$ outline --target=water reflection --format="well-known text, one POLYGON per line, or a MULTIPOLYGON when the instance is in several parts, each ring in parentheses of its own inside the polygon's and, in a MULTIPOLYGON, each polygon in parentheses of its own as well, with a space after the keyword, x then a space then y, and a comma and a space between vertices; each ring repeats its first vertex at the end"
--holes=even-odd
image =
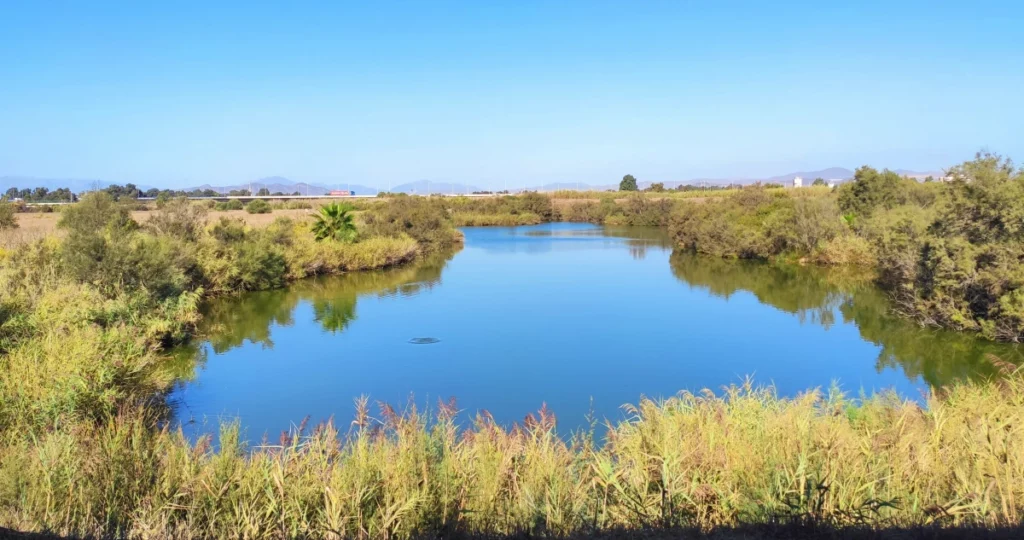
POLYGON ((680 281, 726 299, 741 291, 752 293, 759 302, 796 316, 803 322, 820 325, 827 329, 840 321, 856 325, 862 338, 881 348, 876 361, 876 370, 880 372, 886 368, 899 368, 910 380, 920 377, 932 387, 945 386, 957 380, 981 380, 998 376, 998 371, 987 358, 988 354, 1018 365, 1024 362, 1021 349, 1016 345, 997 343, 977 338, 973 335, 921 327, 892 313, 886 296, 871 283, 869 274, 852 270, 767 264, 748 261, 733 261, 706 257, 676 251, 669 257, 673 273, 680 281))
MULTIPOLYGON (((370 295, 378 297, 410 297, 440 284, 442 271, 456 252, 445 252, 431 255, 415 264, 386 270, 353 273, 337 276, 302 280, 284 289, 249 293, 235 297, 217 299, 204 306, 200 333, 214 354, 222 354, 242 346, 247 342, 257 344, 266 349, 273 349, 272 328, 293 326, 293 315, 301 302, 311 303, 316 322, 327 332, 336 333, 344 331, 357 317, 357 301, 360 296, 370 295)), ((200 367, 205 363, 207 354, 202 342, 198 340, 173 352, 175 360, 170 368, 178 379, 191 379, 192 365, 200 367)))
POLYGON ((505 424, 544 404, 556 411, 565 430, 584 427, 589 412, 597 418, 621 418, 621 406, 642 396, 667 397, 680 390, 716 389, 750 375, 787 396, 837 381, 850 392, 894 389, 908 398, 959 379, 980 379, 996 375, 986 353, 1017 364, 1024 360, 1016 347, 983 341, 971 335, 924 329, 889 314, 887 300, 863 273, 725 260, 674 252, 663 230, 566 223, 516 228, 467 228, 465 248, 401 268, 302 281, 284 289, 215 300, 206 306, 202 340, 183 350, 169 368, 182 382, 172 396, 182 419, 241 418, 255 440, 310 414, 315 420, 350 414, 352 399, 363 394, 397 405, 415 395, 423 406, 456 395, 469 416, 484 407, 505 424))

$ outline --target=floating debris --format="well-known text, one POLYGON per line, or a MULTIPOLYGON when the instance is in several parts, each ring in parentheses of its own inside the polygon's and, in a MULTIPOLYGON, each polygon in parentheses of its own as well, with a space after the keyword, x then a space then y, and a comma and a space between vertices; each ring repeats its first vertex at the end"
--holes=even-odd
POLYGON ((441 341, 437 338, 429 337, 421 337, 419 338, 414 338, 408 341, 409 343, 416 344, 432 344, 441 341))

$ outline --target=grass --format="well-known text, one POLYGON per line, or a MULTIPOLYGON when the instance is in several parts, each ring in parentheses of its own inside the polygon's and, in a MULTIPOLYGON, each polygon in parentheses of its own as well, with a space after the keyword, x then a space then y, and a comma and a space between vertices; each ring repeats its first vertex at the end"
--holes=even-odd
MULTIPOLYGON (((1008 373, 998 382, 956 384, 929 396, 925 408, 889 394, 855 399, 833 390, 812 390, 791 399, 750 384, 655 401, 646 399, 626 408, 629 419, 607 426, 607 438, 557 432, 555 415, 543 408, 516 426, 499 426, 483 411, 465 426, 453 402, 440 403, 433 412, 357 401, 354 420, 285 432, 278 440, 247 445, 237 424, 222 425, 219 439, 191 441, 168 423, 166 346, 185 338, 199 319, 198 302, 206 295, 272 287, 306 276, 389 266, 460 241, 451 221, 494 210, 492 220, 555 217, 550 200, 538 197, 480 202, 400 198, 365 207, 357 243, 314 242, 307 223, 279 219, 258 230, 231 219, 200 223, 198 215, 180 212, 176 229, 170 221, 129 232, 108 227, 85 245, 102 256, 94 261, 66 248, 75 236, 48 236, 0 256, 0 449, 0 527, 73 536, 161 538, 247 537, 411 538, 467 535, 576 536, 686 530, 701 534, 794 522, 825 530, 915 530, 920 527, 1020 527, 1024 513, 1024 374, 994 359, 1008 373), (84 278, 67 270, 77 260, 83 269, 99 268, 84 278)), ((658 224, 678 208, 669 199, 642 196, 576 207, 580 219, 658 224)), ((828 256, 838 261, 861 258, 865 246, 836 244, 828 256)), ((255 390, 274 400, 274 388, 255 390)))
POLYGON ((340 429, 328 423, 308 431, 303 427, 251 448, 241 441, 238 425, 223 425, 216 447, 206 438, 192 445, 177 430, 148 430, 142 413, 122 412, 98 427, 84 427, 73 436, 62 432, 44 434, 35 440, 13 437, 0 458, 0 523, 16 529, 99 535, 119 531, 126 536, 411 538, 418 535, 483 534, 568 535, 604 531, 689 527, 701 530, 793 520, 811 521, 823 527, 1011 526, 1020 523, 1024 502, 1024 381, 1016 374, 1001 385, 960 385, 929 401, 927 410, 889 395, 854 401, 837 392, 811 391, 792 399, 779 398, 771 388, 730 387, 721 394, 683 394, 665 401, 644 400, 627 410, 632 418, 610 427, 606 443, 600 446, 584 433, 567 440, 557 435, 554 415, 543 409, 510 429, 497 426, 482 412, 471 427, 456 424, 454 403, 440 403, 432 416, 411 408, 401 413, 381 403, 373 413, 365 399, 357 402, 355 419, 340 429))

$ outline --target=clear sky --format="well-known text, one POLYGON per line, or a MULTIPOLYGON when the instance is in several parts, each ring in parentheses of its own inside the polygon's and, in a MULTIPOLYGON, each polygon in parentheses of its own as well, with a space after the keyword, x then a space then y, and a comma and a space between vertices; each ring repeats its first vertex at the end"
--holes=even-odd
POLYGON ((277 174, 297 181, 350 182, 377 185, 427 179, 493 186, 556 181, 612 183, 628 172, 642 180, 669 181, 700 177, 765 176, 799 170, 860 164, 931 171, 965 159, 983 147, 1024 161, 1024 2, 681 2, 636 1, 294 2, 46 2, 0 2, 0 175, 98 179, 164 186, 237 183, 277 174))

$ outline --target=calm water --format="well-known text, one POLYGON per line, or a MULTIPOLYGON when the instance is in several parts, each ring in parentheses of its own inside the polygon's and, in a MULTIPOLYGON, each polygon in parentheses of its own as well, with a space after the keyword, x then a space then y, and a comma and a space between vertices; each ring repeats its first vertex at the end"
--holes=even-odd
POLYGON ((952 333, 923 329, 888 316, 885 298, 856 276, 813 269, 732 262, 674 252, 660 231, 571 224, 550 224, 532 227, 465 229, 466 242, 463 250, 404 268, 303 281, 285 290, 256 293, 215 302, 207 308, 204 331, 209 339, 182 353, 189 361, 173 397, 178 417, 194 435, 212 429, 218 420, 239 418, 250 440, 281 432, 309 415, 314 422, 334 415, 341 426, 352 418, 353 399, 366 393, 373 400, 404 406, 412 398, 420 407, 454 395, 467 414, 486 408, 499 422, 512 423, 545 403, 557 414, 562 431, 585 426, 589 410, 599 419, 623 417, 620 406, 645 396, 658 397, 739 383, 747 374, 787 395, 836 383, 852 394, 890 389, 916 399, 931 385, 942 385, 958 378, 992 376, 985 352, 1020 364, 1019 350, 952 333))

